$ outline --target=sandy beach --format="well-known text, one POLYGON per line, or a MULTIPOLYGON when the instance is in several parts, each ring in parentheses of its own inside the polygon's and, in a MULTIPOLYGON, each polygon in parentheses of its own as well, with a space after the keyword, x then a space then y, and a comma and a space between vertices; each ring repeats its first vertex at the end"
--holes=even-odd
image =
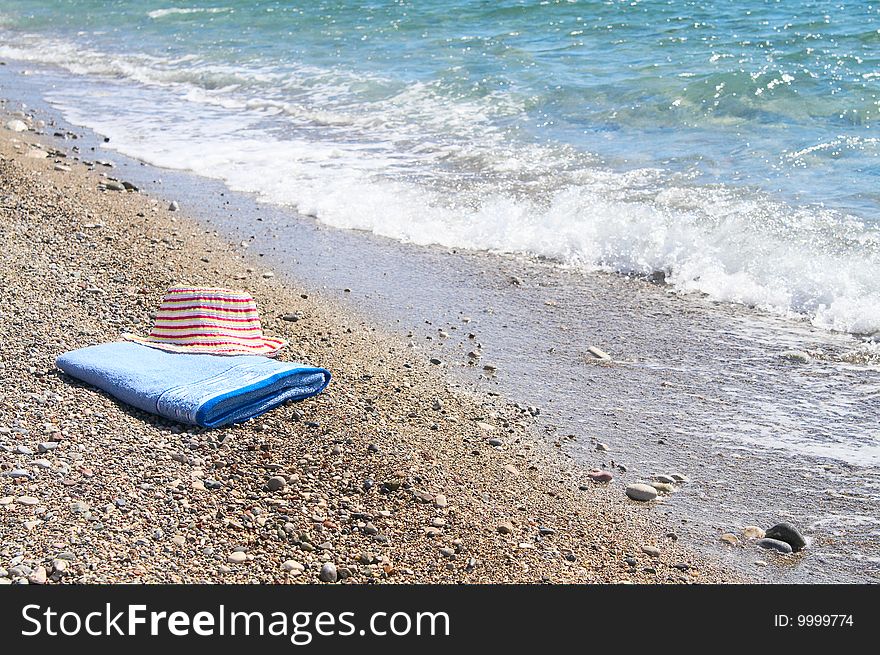
POLYGON ((112 169, 71 150, 76 141, 37 136, 28 116, 29 132, 0 131, 0 228, 4 244, 0 306, 0 367, 5 378, 0 401, 0 583, 12 582, 319 582, 322 568, 342 583, 583 582, 682 583, 740 581, 733 573, 694 554, 667 523, 661 499, 647 504, 626 500, 622 483, 595 484, 537 435, 531 414, 496 395, 464 391, 396 336, 386 334, 332 300, 273 270, 177 211, 169 211, 169 200, 122 188, 112 169), (118 339, 122 331, 145 333, 166 287, 181 283, 246 289, 257 299, 265 331, 291 342, 280 358, 326 367, 335 377, 327 390, 316 398, 283 407, 233 429, 204 430, 172 423, 130 408, 59 373, 53 359, 67 350, 118 339), (279 475, 287 479, 283 490, 267 491, 266 480, 279 475))

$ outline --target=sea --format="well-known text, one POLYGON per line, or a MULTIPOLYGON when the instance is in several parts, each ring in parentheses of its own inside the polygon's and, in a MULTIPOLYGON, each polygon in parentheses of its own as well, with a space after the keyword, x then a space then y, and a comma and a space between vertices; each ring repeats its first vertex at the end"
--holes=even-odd
POLYGON ((49 96, 70 120, 109 135, 113 148, 162 167, 189 170, 311 216, 331 226, 364 230, 402 241, 533 255, 573 266, 642 275, 660 274, 675 289, 805 318, 822 328, 864 335, 880 334, 880 7, 868 2, 780 0, 717 1, 373 0, 289 2, 0 0, 0 57, 61 67, 74 74, 49 96))
POLYGON ((0 1, 0 91, 8 110, 36 108, 57 130, 78 132, 81 157, 113 159, 115 172, 151 193, 173 199, 270 266, 363 312, 446 366, 451 379, 538 409, 538 430, 581 467, 608 467, 624 484, 662 473, 683 472, 692 480, 660 506, 685 541, 758 580, 770 582, 880 582, 880 6, 868 2, 771 0, 488 1, 440 0, 271 2, 151 0, 0 1), (799 525, 809 539, 808 555, 790 562, 769 558, 745 542, 732 549, 719 535, 783 520, 799 525), (610 363, 591 359, 590 345, 610 352, 610 363), (805 351, 809 364, 779 356, 786 351, 805 351), (483 357, 475 367, 467 353, 477 345, 483 357))

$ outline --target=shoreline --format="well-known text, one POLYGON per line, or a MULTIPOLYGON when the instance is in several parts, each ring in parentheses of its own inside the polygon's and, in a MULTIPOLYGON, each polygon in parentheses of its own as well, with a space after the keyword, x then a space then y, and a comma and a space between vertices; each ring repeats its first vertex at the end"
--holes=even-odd
POLYGON ((18 558, 33 570, 42 565, 52 580, 53 562, 65 560, 59 580, 79 582, 316 582, 322 563, 332 561, 348 582, 742 582, 741 576, 689 550, 661 516, 663 503, 652 507, 625 500, 621 484, 596 485, 539 436, 530 413, 486 392, 470 391, 452 383, 396 336, 383 333, 333 300, 246 254, 192 220, 144 193, 99 191, 100 175, 115 172, 99 165, 90 171, 72 156, 27 156, 35 136, 2 129, 3 236, 10 245, 2 260, 8 290, 0 306, 4 373, 11 384, 0 404, 0 439, 35 453, 2 452, 4 465, 33 468, 34 478, 23 483, 0 477, 0 498, 37 497, 37 504, 4 503, 0 567, 18 558), (52 362, 64 350, 117 339, 120 331, 143 332, 164 290, 174 282, 247 288, 258 302, 266 332, 291 341, 283 356, 330 368, 335 379, 323 394, 230 429, 208 431, 178 426, 125 407, 105 395, 58 375, 52 362), (289 484, 280 494, 262 489, 267 478, 282 471, 289 484), (38 454, 38 444, 57 437, 58 447, 38 454), (229 560, 235 548, 246 548, 243 564, 229 560), (205 488, 205 478, 222 482, 218 489, 205 488))

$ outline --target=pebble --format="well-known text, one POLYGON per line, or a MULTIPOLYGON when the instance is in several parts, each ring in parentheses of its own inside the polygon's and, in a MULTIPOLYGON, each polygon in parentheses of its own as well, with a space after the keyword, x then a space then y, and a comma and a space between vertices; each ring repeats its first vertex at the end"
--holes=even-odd
POLYGON ((284 489, 287 483, 285 478, 278 476, 273 476, 267 481, 266 486, 269 491, 279 491, 284 489))
POLYGON ((497 438, 490 438, 487 443, 491 446, 496 447, 501 446, 503 445, 503 441, 501 439, 497 438))
POLYGON ((16 503, 27 506, 31 506, 36 505, 40 502, 37 498, 29 496, 21 496, 16 499, 16 503))
POLYGON ((437 494, 434 498, 434 505, 439 508, 445 508, 448 504, 448 500, 444 494, 437 494))
POLYGON ((643 545, 645 546, 641 546, 641 550, 646 554, 652 557, 659 557, 661 553, 659 549, 653 546, 647 545, 643 545))
POLYGON ((752 539, 760 539, 765 537, 765 531, 761 528, 757 526, 746 526, 742 529, 742 533, 745 538, 752 539))
POLYGON ((671 493, 676 490, 674 485, 672 484, 661 482, 650 482, 651 486, 655 488, 659 492, 667 493, 671 493))
POLYGON ((173 201, 169 204, 168 209, 168 211, 174 212, 179 211, 180 207, 179 208, 179 204, 177 201, 173 201))
POLYGON ((305 569, 304 565, 297 561, 293 560, 287 560, 281 564, 282 571, 291 572, 303 572, 305 569))
POLYGON ((605 452, 609 451, 609 447, 606 445, 608 444, 601 443, 597 443, 596 447, 596 451, 605 452))
POLYGON ((497 525, 496 530, 501 534, 512 534, 514 531, 514 527, 511 521, 505 521, 497 525))
POLYGON ((738 539, 736 535, 732 533, 725 533, 720 536, 720 540, 731 545, 737 545, 738 539))
POLYGON ((323 582, 334 583, 338 580, 338 575, 336 567, 332 562, 327 562, 322 567, 318 578, 323 582))
POLYGON ((23 132, 28 130, 27 125, 22 121, 17 119, 13 119, 6 123, 6 128, 14 132, 23 132))
POLYGON ((660 474, 662 475, 655 475, 653 479, 657 482, 669 484, 674 484, 677 480, 671 476, 660 474))
POLYGON ((55 442, 46 442, 38 444, 38 450, 40 453, 44 453, 52 451, 59 447, 59 443, 55 442))
POLYGON ((681 483, 686 483, 690 482, 690 479, 686 476, 681 474, 673 473, 671 476, 676 482, 681 483))
POLYGON ((794 553, 803 549, 806 545, 805 539, 795 527, 789 523, 782 522, 768 529, 765 534, 765 538, 781 541, 789 545, 794 553))
POLYGON ((631 499, 644 502, 653 500, 657 498, 658 494, 657 490, 652 486, 641 483, 636 483, 626 487, 625 493, 631 499))
POLYGON ((239 551, 237 551, 232 553, 228 556, 227 561, 234 564, 240 564, 246 561, 247 557, 246 553, 239 551))
POLYGON ((25 455, 33 455, 33 451, 30 447, 23 445, 17 445, 14 450, 15 453, 25 455))
POLYGON ((3 506, 12 504, 15 500, 13 496, 6 496, 1 498, 0 499, 0 506, 3 506))
POLYGON ((28 583, 33 584, 41 585, 46 583, 47 579, 47 572, 44 566, 38 566, 28 577, 28 583))
POLYGON ((605 483, 613 481, 613 474, 607 471, 601 470, 595 470, 591 471, 587 474, 590 480, 597 483, 605 483))
POLYGON ((18 478, 27 478, 31 477, 30 472, 24 469, 14 469, 3 473, 3 477, 18 478))
POLYGON ((105 189, 112 191, 125 191, 125 186, 118 182, 110 180, 104 183, 105 189))
POLYGON ((439 552, 443 555, 447 557, 451 558, 455 557, 455 553, 456 554, 454 549, 449 547, 442 547, 444 548, 440 548, 439 552))
POLYGON ((765 549, 771 549, 776 550, 782 553, 788 554, 792 552, 792 547, 787 543, 776 539, 768 538, 764 538, 756 542, 758 546, 765 549))
POLYGON ((611 356, 607 353, 601 349, 596 346, 590 346, 587 350, 594 357, 600 359, 606 360, 610 360, 611 356))

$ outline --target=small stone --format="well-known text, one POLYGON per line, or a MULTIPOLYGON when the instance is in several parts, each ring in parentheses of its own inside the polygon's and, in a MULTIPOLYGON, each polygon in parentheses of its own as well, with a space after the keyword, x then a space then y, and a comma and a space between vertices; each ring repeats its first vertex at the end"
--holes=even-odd
POLYGON ((672 484, 661 482, 651 482, 650 485, 655 488, 659 492, 667 493, 671 493, 676 490, 674 485, 672 484))
POLYGON ((720 540, 731 545, 737 545, 738 539, 736 535, 732 533, 725 533, 721 535, 720 540))
POLYGON ((641 546, 641 551, 650 556, 655 558, 659 557, 661 553, 659 549, 653 546, 647 545, 643 545, 645 546, 641 546))
POLYGON ((672 476, 664 475, 654 475, 654 481, 662 483, 673 484, 677 481, 672 476))
POLYGON ((23 132, 28 130, 28 126, 22 121, 17 119, 13 119, 6 123, 6 128, 14 132, 23 132))
POLYGON ((16 503, 27 506, 33 506, 39 504, 39 499, 29 496, 21 496, 16 499, 16 503))
POLYGON ((765 537, 765 531, 761 528, 757 526, 746 526, 742 529, 742 533, 745 538, 752 539, 760 539, 765 537))
POLYGON ((783 522, 772 527, 766 531, 765 538, 778 540, 788 544, 793 552, 797 552, 803 549, 806 545, 806 541, 797 529, 793 525, 783 522))
POLYGON ((510 473, 515 476, 519 476, 520 472, 518 468, 511 464, 507 464, 504 468, 508 473, 510 473))
POLYGON ((497 525, 496 530, 501 534, 512 534, 514 531, 514 527, 511 521, 505 521, 497 525))
POLYGON ((786 542, 770 538, 759 539, 757 543, 758 546, 765 549, 772 549, 780 552, 786 554, 792 553, 792 547, 786 542))
POLYGON ((33 455, 33 450, 29 447, 25 445, 17 445, 14 450, 15 453, 25 455, 33 455))
POLYGON ((446 547, 442 547, 444 548, 440 548, 439 552, 446 557, 451 558, 455 557, 455 550, 452 548, 446 547))
POLYGON ((228 556, 227 561, 234 564, 240 564, 246 561, 247 557, 246 553, 239 551, 237 551, 232 553, 228 556))
POLYGON ((328 562, 323 565, 319 574, 319 579, 324 582, 333 583, 337 582, 338 575, 336 567, 332 562, 328 562))
POLYGON ((434 357, 429 360, 431 364, 438 365, 442 364, 442 361, 438 358, 434 357))
POLYGON ((432 519, 431 524, 432 526, 440 528, 445 526, 447 522, 446 520, 440 517, 436 517, 432 519))
POLYGON ((274 277, 274 273, 270 271, 267 271, 262 274, 262 277, 265 279, 273 278, 274 277))
POLYGON ((497 438, 490 438, 487 442, 490 446, 497 447, 501 446, 503 445, 503 441, 501 439, 497 438))
POLYGON ((811 362, 812 358, 806 352, 800 351, 786 351, 779 354, 779 358, 795 363, 804 364, 811 362))
POLYGON ((434 498, 434 505, 439 508, 443 508, 447 507, 448 502, 446 496, 443 494, 437 494, 434 498))
POLYGON ((291 572, 302 572, 305 570, 304 566, 300 562, 293 560, 287 560, 281 564, 282 571, 291 572))
POLYGON ((596 447, 596 451, 603 452, 607 452, 609 449, 608 445, 603 443, 597 443, 596 447))
POLYGON ((690 479, 686 476, 681 474, 675 473, 674 472, 671 476, 676 482, 681 483, 686 483, 690 482, 690 479))
POLYGON ((47 579, 47 573, 46 568, 42 566, 38 566, 27 578, 30 584, 34 584, 41 585, 46 583, 47 579))
POLYGON ((493 431, 496 429, 493 425, 483 422, 479 422, 479 421, 476 423, 478 427, 484 431, 489 432, 493 431))
POLYGON ((105 190, 113 191, 125 191, 124 185, 116 181, 109 180, 104 183, 105 190))
POLYGON ((38 450, 40 453, 44 453, 52 451, 59 447, 59 443, 55 442, 46 442, 38 444, 38 450))
POLYGON ((590 471, 587 475, 592 482, 601 483, 605 483, 613 481, 613 474, 607 471, 599 470, 593 470, 595 471, 590 471))
POLYGON ((606 360, 610 360, 611 356, 607 353, 601 349, 596 346, 591 346, 586 350, 594 357, 598 359, 606 360))
POLYGON ((180 207, 179 208, 179 204, 177 201, 173 201, 169 204, 168 209, 168 211, 173 212, 179 211, 180 207))
POLYGON ((266 488, 270 491, 279 491, 284 489, 287 483, 285 478, 278 476, 274 476, 268 479, 266 484, 266 488))
POLYGON ((658 494, 657 490, 652 486, 641 483, 627 485, 625 492, 628 497, 634 500, 644 502, 651 501, 657 498, 658 494))

